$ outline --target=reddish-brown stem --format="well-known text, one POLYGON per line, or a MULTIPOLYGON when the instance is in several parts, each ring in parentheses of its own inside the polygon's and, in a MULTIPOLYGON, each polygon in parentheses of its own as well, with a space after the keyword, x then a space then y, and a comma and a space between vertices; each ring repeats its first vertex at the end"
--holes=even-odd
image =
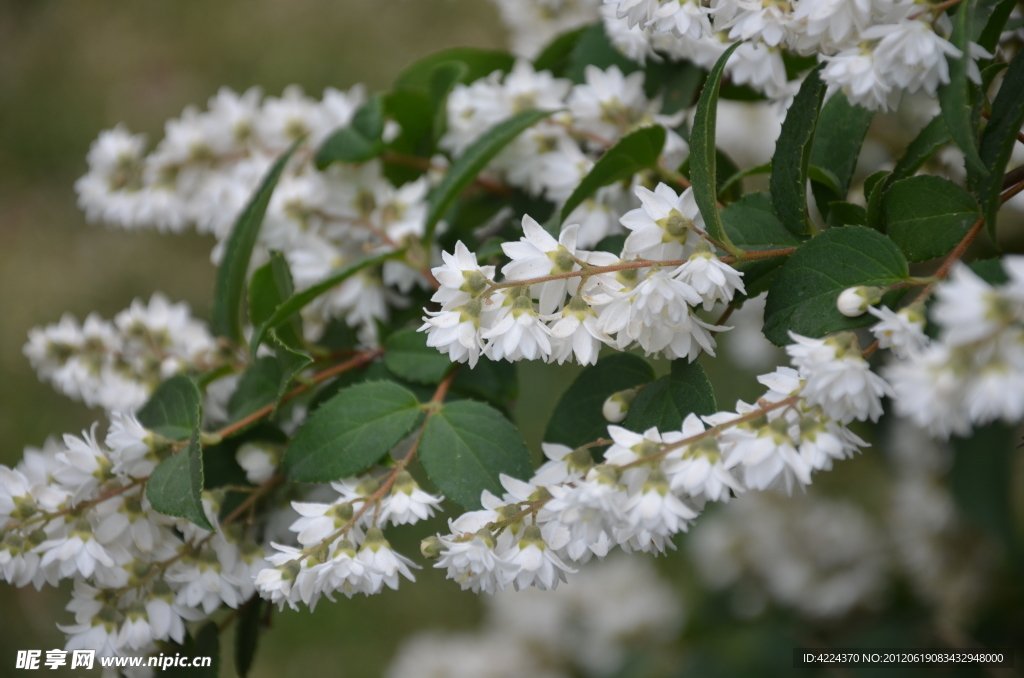
POLYGON ((797 248, 792 247, 788 248, 783 248, 772 250, 746 251, 740 260, 733 256, 726 256, 721 258, 721 262, 730 264, 785 256, 789 256, 796 252, 797 248))
POLYGON ((914 20, 928 13, 932 13, 936 18, 947 9, 963 1, 964 0, 947 0, 932 7, 913 14, 908 17, 908 20, 914 20))
POLYGON ((57 517, 79 512, 97 505, 112 498, 120 495, 143 484, 148 480, 148 476, 143 478, 137 479, 127 485, 115 489, 104 493, 93 499, 84 501, 74 506, 52 513, 47 513, 40 516, 47 521, 57 517))
MULTIPOLYGON (((349 360, 322 371, 313 375, 306 384, 301 384, 297 386, 282 397, 280 403, 284 403, 307 391, 311 386, 322 382, 333 377, 362 366, 383 353, 383 349, 378 348, 361 352, 349 360)), ((217 431, 214 435, 224 438, 240 431, 266 416, 270 415, 277 407, 279 403, 272 403, 263 407, 249 415, 217 431)))
POLYGON ((949 272, 954 263, 962 258, 966 251, 983 229, 985 222, 984 216, 978 218, 964 237, 953 250, 934 275, 937 278, 946 278, 949 272))
MULTIPOLYGON (((729 318, 736 309, 736 307, 729 305, 725 310, 718 318, 715 323, 716 326, 720 326, 729 319, 729 318)), ((717 335, 718 331, 714 329, 711 333, 712 337, 713 336, 717 335)))

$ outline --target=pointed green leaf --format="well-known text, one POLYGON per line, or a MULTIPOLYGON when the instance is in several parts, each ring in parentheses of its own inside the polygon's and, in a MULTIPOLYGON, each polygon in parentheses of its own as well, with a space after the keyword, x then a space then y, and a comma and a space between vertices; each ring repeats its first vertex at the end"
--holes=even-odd
POLYGON ((892 172, 882 170, 874 173, 867 177, 864 183, 864 192, 867 202, 866 213, 867 227, 885 233, 884 215, 882 211, 882 199, 886 190, 891 183, 892 172))
POLYGON ((219 654, 219 637, 220 631, 216 622, 209 622, 188 637, 180 653, 174 653, 194 659, 202 657, 210 658, 210 666, 193 666, 191 661, 187 661, 187 665, 170 666, 160 671, 160 675, 169 678, 218 678, 220 661, 219 654))
MULTIPOLYGON (((908 146, 903 156, 897 163, 889 177, 887 185, 904 178, 910 177, 933 155, 944 146, 952 141, 942 115, 938 115, 928 123, 908 146)), ((864 191, 867 195, 867 185, 864 191)))
POLYGON ((672 362, 671 373, 649 384, 640 391, 631 405, 626 419, 622 425, 633 431, 642 432, 653 426, 664 432, 681 430, 682 423, 688 414, 707 415, 718 411, 712 385, 699 363, 678 359, 672 362))
POLYGON ((690 140, 690 170, 694 197, 704 221, 708 234, 717 240, 728 243, 728 237, 723 226, 718 212, 717 199, 718 194, 717 183, 716 129, 719 88, 726 62, 741 43, 735 43, 726 50, 710 71, 697 104, 690 140))
MULTIPOLYGON (((747 251, 759 251, 798 246, 803 242, 782 225, 773 211, 770 194, 752 191, 720 211, 726 231, 734 244, 747 251)), ((735 302, 759 295, 767 289, 785 258, 776 258, 739 263, 736 268, 744 274, 745 295, 737 295, 735 302)))
POLYGON ((978 178, 977 191, 986 219, 989 232, 995 241, 997 214, 1002 203, 1001 194, 1006 168, 1017 141, 1017 136, 1024 121, 1024 52, 1018 52, 1011 63, 992 106, 991 117, 982 135, 980 153, 983 162, 991 170, 988 176, 978 178))
POLYGON ((855 225, 826 230, 800 247, 781 267, 769 290, 766 303, 764 333, 769 340, 780 346, 791 343, 788 331, 812 337, 819 337, 832 332, 860 327, 877 321, 869 313, 853 319, 839 313, 836 304, 839 294, 848 287, 861 285, 872 286, 886 286, 905 280, 908 275, 907 262, 897 245, 886 236, 867 228, 855 225))
POLYGON ((462 82, 468 83, 487 76, 495 71, 509 72, 512 68, 515 60, 511 54, 501 51, 467 47, 456 47, 438 52, 427 56, 409 66, 399 74, 394 83, 394 90, 409 89, 418 89, 429 91, 432 74, 437 66, 450 62, 460 62, 468 66, 462 82))
POLYGON ((643 170, 656 167, 666 138, 666 131, 661 125, 655 125, 641 128, 623 137, 598 160, 566 201, 561 211, 560 218, 562 222, 585 200, 594 194, 600 188, 628 178, 643 170))
POLYGON ((355 112, 350 124, 335 131, 325 140, 316 153, 315 162, 318 169, 324 170, 332 163, 338 161, 354 163, 364 162, 380 155, 385 145, 382 139, 384 124, 384 101, 382 95, 375 94, 355 112))
POLYGON ((146 428, 170 440, 186 440, 199 425, 201 419, 202 397, 196 385, 188 376, 176 375, 162 382, 154 391, 147 402, 136 414, 139 421, 146 428))
POLYGON ((264 356, 257 359, 243 374, 234 393, 229 400, 228 410, 230 421, 238 421, 268 405, 279 403, 298 374, 312 363, 312 358, 306 354, 293 351, 279 342, 273 342, 277 356, 264 356))
POLYGON ((346 388, 318 408, 297 431, 284 455, 283 464, 289 479, 298 482, 328 482, 357 474, 378 461, 405 437, 413 428, 421 414, 416 396, 406 389, 391 382, 368 382, 346 388))
POLYGON ((451 392, 473 398, 484 399, 501 408, 508 406, 518 395, 518 378, 516 364, 506 361, 494 361, 481 356, 475 367, 471 368, 466 363, 460 367, 452 382, 451 392))
POLYGON ((1012 11, 1014 7, 1018 4, 1018 0, 1000 0, 993 10, 977 42, 983 48, 990 53, 994 52, 999 42, 999 38, 1005 27, 1012 11))
POLYGON ((958 10, 953 18, 954 29, 949 41, 962 52, 964 58, 948 56, 950 82, 939 89, 938 95, 943 117, 951 137, 964 153, 966 163, 973 171, 985 176, 989 173, 979 154, 976 133, 976 126, 973 122, 970 95, 971 84, 968 76, 969 56, 969 43, 973 35, 973 20, 977 7, 977 0, 967 0, 959 5, 958 10))
POLYGON ((972 523, 988 531, 1001 540, 1008 553, 1013 555, 1019 548, 1019 536, 1014 524, 1013 497, 1013 464, 1018 437, 1013 427, 997 422, 976 430, 969 438, 953 438, 955 454, 953 465, 949 476, 952 493, 961 512, 972 523))
POLYGON ((770 187, 774 208, 783 224, 796 235, 810 235, 814 230, 807 211, 806 189, 817 120, 826 89, 825 84, 821 79, 822 64, 807 76, 787 112, 773 156, 770 187))
MULTIPOLYGON (((294 287, 290 270, 286 260, 280 252, 272 252, 269 262, 255 271, 250 280, 248 295, 250 320, 254 327, 259 327, 270 319, 278 306, 294 294, 294 287)), ((277 336, 282 342, 294 349, 299 349, 303 346, 302 329, 297 316, 294 316, 275 328, 277 336)), ((257 346, 254 342, 250 348, 250 355, 255 358, 257 346)))
POLYGON ((454 61, 440 64, 432 72, 430 82, 430 96, 433 113, 433 138, 438 141, 444 134, 447 127, 447 103, 448 97, 453 88, 466 77, 469 68, 464 62, 454 61))
POLYGON ((553 111, 530 110, 519 113, 493 127, 465 150, 463 154, 454 162, 439 184, 431 191, 424 240, 430 241, 437 224, 458 196, 477 176, 495 156, 521 133, 541 120, 551 115, 553 111))
POLYGON ((833 190, 826 190, 817 180, 811 184, 819 210, 826 219, 829 215, 829 203, 836 201, 845 201, 862 146, 875 113, 857 105, 851 105, 842 92, 836 92, 821 109, 814 136, 810 160, 811 166, 826 171, 836 184, 833 190))
POLYGON ((426 344, 426 334, 411 328, 393 333, 384 341, 384 362, 388 369, 402 379, 421 384, 438 384, 451 368, 453 364, 447 354, 442 353, 426 344))
POLYGON ((430 417, 426 424, 419 446, 419 458, 430 480, 440 492, 466 509, 479 509, 481 492, 486 489, 500 496, 503 492, 499 479, 501 473, 525 480, 532 472, 529 453, 523 440, 516 427, 496 410, 483 403, 467 400, 448 402, 430 417))
POLYGON ((264 600, 257 593, 240 609, 236 625, 235 640, 235 667, 239 678, 246 678, 251 668, 258 646, 261 623, 265 608, 264 600))
POLYGON ((534 67, 536 71, 550 71, 557 77, 561 77, 571 62, 573 52, 582 35, 590 28, 585 26, 559 35, 544 48, 534 61, 534 67))
POLYGON ((640 69, 640 65, 626 57, 613 46, 606 33, 603 22, 598 22, 588 27, 581 35, 573 50, 569 65, 563 75, 577 84, 585 82, 585 71, 588 66, 592 66, 601 70, 605 70, 612 66, 618 67, 622 73, 628 74, 640 69))
POLYGON ((909 262, 920 262, 942 256, 952 250, 963 238, 981 215, 977 202, 966 190, 944 178, 930 175, 919 175, 895 182, 884 194, 882 207, 886 224, 886 232, 905 254, 909 262))
POLYGON ((200 432, 198 427, 193 429, 187 448, 162 461, 151 474, 146 484, 146 496, 155 511, 166 515, 186 519, 204 529, 214 531, 214 527, 207 518, 202 505, 203 474, 202 453, 200 441, 200 432))
POLYGON ((212 328, 218 336, 223 336, 237 343, 243 343, 242 326, 243 301, 249 264, 270 199, 286 164, 303 140, 299 139, 272 165, 261 184, 239 216, 228 238, 221 263, 218 269, 212 311, 212 328))
POLYGON ((645 360, 629 353, 616 353, 599 359, 597 363, 584 369, 558 402, 548 424, 544 438, 547 442, 563 444, 574 448, 601 438, 606 438, 608 422, 604 417, 602 410, 605 400, 614 393, 650 382, 655 378, 653 367, 645 360))

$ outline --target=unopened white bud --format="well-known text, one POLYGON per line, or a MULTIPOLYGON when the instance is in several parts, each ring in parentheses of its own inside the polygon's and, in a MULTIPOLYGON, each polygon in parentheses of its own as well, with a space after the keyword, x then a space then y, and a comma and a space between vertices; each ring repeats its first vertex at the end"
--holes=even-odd
POLYGON ((845 289, 839 296, 837 300, 837 309, 846 317, 857 317, 864 314, 870 306, 877 304, 882 298, 882 290, 877 287, 856 286, 845 289))
POLYGON ((627 416, 631 404, 635 398, 637 393, 637 389, 628 389, 611 394, 605 401, 602 408, 602 414, 607 421, 614 424, 624 421, 627 416))

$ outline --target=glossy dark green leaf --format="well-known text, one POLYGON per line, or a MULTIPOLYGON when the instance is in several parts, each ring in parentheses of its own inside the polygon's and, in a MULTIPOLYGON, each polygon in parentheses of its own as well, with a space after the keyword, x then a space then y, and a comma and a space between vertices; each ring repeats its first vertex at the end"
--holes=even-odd
POLYGON ((632 431, 641 432, 656 426, 661 432, 681 430, 682 423, 688 414, 707 415, 718 411, 712 385, 702 367, 697 363, 677 359, 672 362, 671 373, 649 384, 640 391, 631 405, 626 419, 622 425, 632 431))
POLYGON ((886 224, 886 232, 902 251, 909 262, 921 262, 941 256, 952 250, 963 238, 981 214, 976 199, 964 189, 944 178, 930 175, 919 175, 895 182, 883 195, 883 211, 886 224))
MULTIPOLYGON (((387 145, 387 150, 404 156, 421 158, 425 164, 435 151, 433 138, 434 114, 428 91, 419 89, 409 90, 394 90, 384 96, 385 108, 388 117, 396 122, 400 128, 399 135, 387 145)), ((381 157, 384 162, 384 173, 390 181, 399 186, 407 182, 415 180, 425 172, 425 166, 412 166, 395 160, 395 156, 385 152, 381 157)))
POLYGON ((356 163, 364 162, 380 155, 385 146, 382 139, 385 107, 382 95, 375 94, 355 112, 349 125, 338 129, 327 138, 316 152, 315 161, 317 168, 322 170, 337 161, 356 163))
POLYGON ((814 230, 807 211, 806 188, 816 126, 826 88, 820 76, 824 63, 807 76, 787 112, 773 156, 770 188, 774 207, 782 223, 796 235, 810 235, 814 230))
POLYGON ((979 177, 976 183, 977 191, 986 219, 989 232, 995 240, 997 214, 1002 203, 1000 196, 1007 164, 1018 141, 1017 136, 1024 121, 1024 52, 1018 52, 1011 63, 992 106, 991 116, 982 135, 980 147, 981 159, 990 171, 989 176, 979 177))
POLYGON ((891 184, 890 179, 892 173, 884 170, 873 173, 864 182, 864 192, 867 202, 866 215, 868 227, 884 233, 885 229, 884 216, 882 212, 882 199, 886 189, 891 184))
POLYGON ((312 363, 312 359, 307 355, 289 349, 279 342, 275 342, 276 355, 259 357, 242 375, 235 390, 229 401, 228 410, 230 421, 237 421, 268 405, 279 403, 296 376, 312 363))
POLYGON ((985 281, 991 285, 1000 285, 1009 282, 1009 277, 1002 265, 1001 259, 985 259, 972 262, 969 266, 970 269, 985 281))
POLYGON ((188 665, 170 666, 160 671, 160 675, 169 678, 218 678, 220 662, 219 651, 220 631, 216 622, 208 622, 194 634, 188 637, 180 653, 168 653, 168 657, 178 654, 192 659, 187 661, 188 665), (191 662, 200 657, 210 658, 210 666, 193 666, 191 662))
POLYGON ((146 484, 146 496, 155 511, 163 514, 185 519, 204 529, 212 531, 216 528, 209 522, 202 505, 203 473, 202 453, 200 441, 200 433, 198 427, 192 431, 187 448, 181 450, 172 456, 165 459, 153 470, 146 484))
POLYGON ((608 38, 604 28, 603 22, 598 22, 588 27, 580 36, 573 50, 569 65, 563 75, 578 84, 585 81, 585 72, 588 65, 604 71, 612 66, 618 67, 625 75, 640 69, 639 65, 626 57, 614 47, 608 38))
POLYGON ((269 169, 259 187, 238 217, 228 238, 221 263, 218 269, 211 318, 212 329, 219 336, 223 336, 237 343, 243 343, 242 323, 243 299, 250 260, 272 194, 287 162, 301 143, 300 138, 269 169))
POLYGON ((236 624, 235 639, 235 667, 239 678, 246 678, 250 670, 257 651, 262 618, 267 605, 257 593, 240 608, 236 624))
POLYGON ((995 51, 999 41, 1000 36, 1006 25, 1012 11, 1014 7, 1018 4, 1018 0, 1000 0, 993 9, 977 42, 983 48, 990 53, 995 51))
POLYGON ((463 62, 456 61, 439 64, 434 70, 431 76, 430 87, 430 96, 433 109, 433 139, 441 139, 447 127, 447 102, 448 96, 454 87, 466 77, 469 67, 463 62))
POLYGON ((406 389, 391 382, 368 382, 346 388, 320 406, 297 431, 284 455, 283 462, 288 478, 297 482, 328 482, 357 474, 378 461, 405 437, 413 428, 421 414, 416 396, 406 389))
POLYGON ((453 365, 447 354, 442 353, 426 344, 426 334, 412 329, 406 329, 391 334, 384 343, 384 363, 391 372, 405 380, 423 384, 438 384, 453 365))
POLYGON ((736 172, 723 182, 719 187, 719 196, 730 190, 735 186, 742 186, 741 180, 749 176, 762 175, 771 173, 771 161, 748 169, 736 172))
POLYGON ((827 171, 836 182, 835 191, 827 190, 818 182, 812 182, 812 188, 819 211, 827 218, 829 214, 829 203, 836 201, 845 201, 865 137, 875 114, 859 105, 851 105, 842 92, 836 92, 821 109, 815 131, 810 160, 811 166, 827 171))
POLYGON ((1018 549, 1018 540, 1014 522, 1012 481, 1014 477, 1013 464, 1016 444, 1019 439, 1014 428, 998 422, 976 430, 967 438, 953 438, 955 454, 953 466, 950 472, 950 487, 960 510, 968 520, 999 538, 1008 552, 1013 553, 1018 549))
MULTIPOLYGON (((949 83, 939 88, 938 95, 943 117, 951 137, 964 153, 966 163, 973 171, 985 177, 989 173, 979 154, 976 133, 977 126, 973 124, 970 91, 971 84, 968 75, 968 67, 970 59, 950 56, 947 58, 950 78, 949 83)), ((969 43, 973 36, 973 19, 977 6, 977 0, 964 0, 953 18, 954 29, 949 41, 964 54, 969 54, 969 43)))
POLYGON ((867 212, 865 207, 852 203, 844 201, 834 201, 829 204, 829 215, 826 223, 830 227, 852 225, 867 226, 867 212))
POLYGON ((430 194, 425 239, 429 241, 438 222, 461 192, 468 186, 495 156, 521 133, 541 120, 551 115, 552 111, 531 110, 519 113, 493 127, 465 150, 463 154, 454 162, 441 181, 430 194))
POLYGON ((444 495, 466 509, 473 510, 480 508, 480 496, 484 489, 500 496, 503 492, 499 479, 501 473, 525 480, 532 472, 529 452, 517 428, 495 409, 483 403, 467 400, 448 402, 430 417, 426 424, 419 446, 419 459, 431 482, 444 495))
POLYGON ((721 78, 727 61, 740 43, 736 43, 727 49, 711 69, 698 102, 690 138, 690 172, 693 185, 693 194, 705 223, 708 234, 721 242, 729 242, 719 215, 717 203, 717 166, 716 143, 717 108, 721 78))
POLYGON ((582 202, 594 194, 600 188, 630 177, 643 170, 656 167, 666 138, 666 130, 659 125, 641 128, 623 137, 598 160, 566 201, 561 211, 561 218, 563 222, 582 202))
POLYGON ((585 26, 559 35, 544 48, 534 61, 534 67, 536 71, 549 71, 557 77, 561 77, 568 68, 571 62, 573 52, 580 39, 589 27, 585 26))
POLYGON ((599 359, 597 364, 584 369, 558 402, 546 429, 544 441, 563 444, 574 448, 601 438, 606 438, 608 421, 604 417, 602 410, 605 400, 614 393, 653 381, 655 376, 652 366, 645 360, 629 353, 616 353, 599 359))
POLYGON ((437 66, 449 62, 460 62, 468 66, 462 81, 468 83, 486 76, 495 71, 509 72, 514 64, 514 57, 507 52, 469 47, 457 47, 444 50, 427 56, 407 67, 395 80, 394 89, 420 89, 429 91, 432 74, 437 66))
POLYGON ((452 382, 451 391, 457 394, 486 400, 502 408, 507 407, 518 395, 518 377, 515 363, 504 361, 493 361, 482 356, 472 369, 467 363, 460 367, 452 382))
POLYGON ((764 333, 769 340, 780 346, 791 343, 788 331, 812 337, 819 337, 832 332, 859 327, 876 322, 869 314, 853 319, 839 313, 836 304, 839 294, 848 287, 860 285, 873 286, 886 286, 905 280, 908 275, 908 266, 903 254, 892 240, 873 230, 856 225, 826 230, 800 247, 781 267, 769 290, 766 303, 764 333))
POLYGON ((176 375, 159 384, 148 400, 136 414, 139 421, 146 428, 170 440, 186 440, 199 425, 201 420, 202 397, 196 385, 188 376, 176 375))
POLYGON ((942 115, 938 115, 928 123, 908 146, 903 156, 896 164, 888 178, 888 184, 912 176, 933 155, 944 146, 952 141, 942 115))
POLYGON ((262 341, 267 331, 277 327, 289 320, 303 308, 321 295, 326 293, 352 276, 367 268, 379 265, 388 260, 400 256, 401 252, 387 253, 364 257, 338 269, 322 281, 293 295, 280 304, 266 321, 256 327, 253 333, 251 343, 253 355, 262 341))
MULTIPOLYGON (((665 115, 671 115, 692 106, 697 95, 706 78, 706 71, 687 61, 677 62, 663 62, 664 67, 667 71, 662 79, 660 94, 662 101, 661 113, 665 115)), ((649 70, 656 62, 650 61, 648 65, 649 70)))

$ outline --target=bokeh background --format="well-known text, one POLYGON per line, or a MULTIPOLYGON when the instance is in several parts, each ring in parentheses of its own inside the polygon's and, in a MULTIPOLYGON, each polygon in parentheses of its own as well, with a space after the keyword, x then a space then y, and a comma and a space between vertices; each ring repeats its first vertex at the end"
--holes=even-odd
MULTIPOLYGON (((190 104, 202 104, 223 84, 240 91, 256 84, 272 95, 294 82, 316 97, 327 86, 345 88, 362 81, 371 91, 385 88, 404 65, 432 51, 455 45, 496 47, 507 40, 494 8, 484 0, 112 0, 102 3, 65 0, 1 0, 0 11, 0 463, 14 465, 26 445, 40 445, 48 435, 83 429, 100 415, 62 397, 39 381, 20 352, 28 330, 70 312, 81 318, 93 310, 107 317, 157 290, 190 303, 198 316, 207 318, 214 274, 208 258, 213 241, 194 234, 163 236, 149 232, 126 232, 88 224, 76 206, 72 183, 85 169, 85 153, 99 131, 121 122, 158 140, 164 122, 190 104)), ((907 630, 929 627, 933 609, 917 600, 898 576, 878 609, 836 622, 809 622, 786 610, 744 612, 733 595, 707 593, 690 560, 676 553, 657 560, 657 568, 687 602, 687 631, 681 643, 625 667, 619 676, 791 675, 789 649, 794 643, 842 642, 846 645, 913 645, 932 640, 907 630)), ((275 613, 272 628, 263 636, 253 676, 379 676, 404 638, 424 629, 447 631, 473 628, 484 615, 478 600, 428 568, 420 573, 418 583, 371 598, 322 602, 315 613, 275 613)), ((61 648, 64 639, 54 623, 71 621, 64 609, 69 586, 39 592, 0 585, 0 676, 12 675, 16 650, 61 648)), ((817 476, 812 493, 850 499, 881 524, 886 520, 892 464, 876 447, 832 473, 817 476)), ((577 370, 570 366, 555 372, 520 365, 521 397, 514 413, 536 455, 548 412, 577 370)), ((986 597, 1003 597, 983 629, 1001 642, 1021 642, 1024 635, 1020 566, 1003 563, 992 569, 999 577, 986 597)), ((704 361, 724 407, 738 397, 755 398, 759 389, 752 376, 767 366, 740 356, 739 362, 704 361)), ((1008 529, 1019 538, 1024 510, 1021 454, 1010 456, 1011 510, 1008 529)), ((426 528, 394 529, 396 548, 412 554, 426 528)), ((891 118, 872 129, 876 143, 905 136, 891 118)), ((1017 434, 1003 429, 981 446, 1006 448, 1017 434)), ((229 636, 224 644, 222 675, 232 675, 229 636)), ((884 431, 864 429, 864 436, 886 448, 884 431)), ((724 349, 751 358, 739 343, 724 349)), ((870 676, 904 675, 875 669, 870 676)))

